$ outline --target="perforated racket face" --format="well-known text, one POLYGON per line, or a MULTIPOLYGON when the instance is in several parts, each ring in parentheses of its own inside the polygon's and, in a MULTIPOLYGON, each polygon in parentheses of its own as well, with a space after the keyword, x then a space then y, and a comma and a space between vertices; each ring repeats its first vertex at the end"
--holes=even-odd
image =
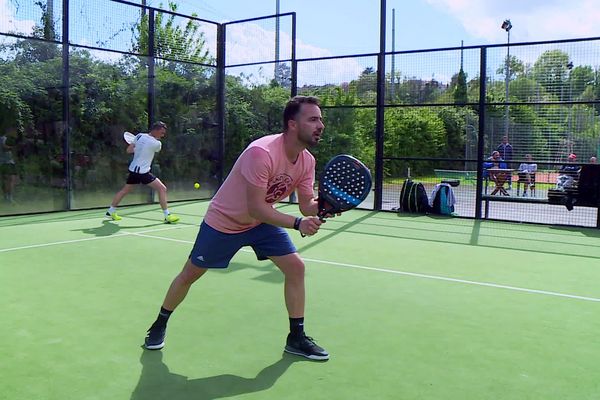
POLYGON ((123 133, 123 137, 126 143, 130 144, 134 142, 135 140, 135 135, 134 135, 131 133, 126 131, 126 132, 123 133))
POLYGON ((338 155, 328 162, 321 177, 319 185, 319 215, 323 216, 328 213, 336 213, 346 211, 359 205, 368 195, 371 189, 372 181, 370 172, 364 164, 352 156, 346 155, 338 155))

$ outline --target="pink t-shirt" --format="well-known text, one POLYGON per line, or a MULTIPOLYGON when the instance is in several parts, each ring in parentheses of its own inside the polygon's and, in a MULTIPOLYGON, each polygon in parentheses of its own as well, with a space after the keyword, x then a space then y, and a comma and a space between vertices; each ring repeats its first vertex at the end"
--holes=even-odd
POLYGON ((231 171, 213 198, 203 220, 211 227, 221 232, 228 233, 239 233, 250 229, 262 223, 251 217, 248 212, 247 197, 247 188, 249 184, 268 189, 265 201, 273 205, 282 199, 290 195, 295 188, 300 195, 314 196, 313 190, 315 177, 315 157, 307 150, 302 151, 295 163, 290 162, 285 153, 284 147, 283 134, 276 134, 262 137, 251 143, 238 158, 231 171))

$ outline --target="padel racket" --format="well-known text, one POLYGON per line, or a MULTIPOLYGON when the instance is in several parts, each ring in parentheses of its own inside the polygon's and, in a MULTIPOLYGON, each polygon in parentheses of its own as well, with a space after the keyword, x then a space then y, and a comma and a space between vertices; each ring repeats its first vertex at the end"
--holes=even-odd
POLYGON ((359 160, 349 155, 337 155, 330 160, 326 165, 319 181, 318 196, 318 217, 324 219, 326 215, 340 213, 355 208, 366 199, 370 192, 372 184, 371 174, 368 168, 359 160))
POLYGON ((135 138, 136 136, 130 132, 126 131, 123 133, 123 137, 126 143, 129 144, 133 143, 135 140, 135 138))

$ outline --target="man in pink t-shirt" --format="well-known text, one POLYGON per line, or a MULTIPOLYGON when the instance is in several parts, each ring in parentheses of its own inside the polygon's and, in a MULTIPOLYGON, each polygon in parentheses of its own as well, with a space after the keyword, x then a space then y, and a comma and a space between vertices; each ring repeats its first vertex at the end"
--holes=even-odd
POLYGON ((318 99, 314 97, 296 96, 287 103, 283 115, 284 129, 283 133, 265 136, 251 143, 240 155, 226 179, 211 201, 190 256, 182 270, 174 279, 167 293, 157 319, 150 328, 145 339, 145 347, 153 351, 163 348, 167 322, 171 314, 183 300, 192 284, 210 268, 226 268, 234 255, 244 246, 251 246, 259 260, 270 259, 283 273, 285 278, 284 295, 289 317, 290 330, 284 351, 315 360, 329 360, 329 354, 304 333, 305 290, 304 285, 304 265, 285 228, 295 229, 308 236, 316 234, 322 222, 317 216, 318 204, 314 196, 315 159, 307 149, 317 145, 321 139, 324 127, 318 99), (296 189, 299 207, 304 217, 297 217, 283 213, 274 208, 274 204, 290 195, 296 189))

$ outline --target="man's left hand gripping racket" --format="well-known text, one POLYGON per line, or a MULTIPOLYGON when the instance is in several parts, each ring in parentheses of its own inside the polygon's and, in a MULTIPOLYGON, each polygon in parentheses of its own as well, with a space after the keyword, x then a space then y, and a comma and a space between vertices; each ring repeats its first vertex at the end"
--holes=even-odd
POLYGON ((337 155, 330 160, 326 165, 319 181, 318 198, 318 217, 322 219, 335 214, 350 210, 356 207, 366 199, 370 192, 372 184, 372 178, 369 170, 360 160, 348 155, 337 155))

